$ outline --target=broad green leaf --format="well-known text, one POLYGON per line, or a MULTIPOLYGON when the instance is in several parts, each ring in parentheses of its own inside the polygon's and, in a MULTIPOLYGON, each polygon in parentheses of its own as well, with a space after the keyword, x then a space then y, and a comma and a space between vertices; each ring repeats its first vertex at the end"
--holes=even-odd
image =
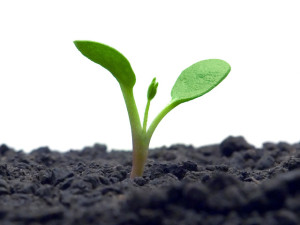
POLYGON ((129 88, 131 88, 134 86, 136 79, 135 75, 128 60, 119 52, 115 49, 106 45, 99 43, 91 41, 85 41, 82 40, 78 41, 73 41, 79 51, 85 56, 92 61, 100 65, 110 71, 120 84, 129 88))
POLYGON ((194 99, 203 95, 211 90, 215 87, 227 76, 230 71, 231 67, 228 63, 222 60, 216 59, 209 59, 207 60, 199 61, 186 69, 182 72, 176 81, 172 89, 171 93, 172 101, 179 103, 182 103, 194 99))

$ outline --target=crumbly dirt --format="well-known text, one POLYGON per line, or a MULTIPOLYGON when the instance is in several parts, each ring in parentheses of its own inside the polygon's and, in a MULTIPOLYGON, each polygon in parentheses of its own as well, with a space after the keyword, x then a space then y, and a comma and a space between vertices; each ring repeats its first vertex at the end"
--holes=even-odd
POLYGON ((300 143, 290 144, 284 142, 276 143, 264 143, 260 149, 248 143, 243 137, 229 137, 219 144, 201 147, 181 145, 175 145, 150 150, 144 176, 131 180, 129 176, 131 165, 131 152, 121 151, 107 151, 106 145, 98 144, 77 151, 73 150, 63 153, 53 151, 46 147, 42 147, 29 153, 14 150, 5 145, 0 145, 0 225, 7 225, 153 225, 265 225, 300 225, 300 143))

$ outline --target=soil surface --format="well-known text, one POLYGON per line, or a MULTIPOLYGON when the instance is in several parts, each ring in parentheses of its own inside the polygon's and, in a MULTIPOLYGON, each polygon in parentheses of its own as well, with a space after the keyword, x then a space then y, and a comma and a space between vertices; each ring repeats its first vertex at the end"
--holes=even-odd
POLYGON ((229 136, 220 144, 201 147, 197 147, 182 145, 175 145, 150 150, 144 176, 133 180, 129 178, 131 167, 131 152, 121 151, 108 151, 105 145, 99 144, 79 150, 74 150, 64 153, 53 151, 46 147, 42 147, 29 153, 14 150, 5 145, 0 145, 0 225, 101 225, 224 225, 300 225, 300 143, 290 144, 284 142, 276 143, 264 143, 260 149, 248 143, 243 137, 233 137, 229 136))

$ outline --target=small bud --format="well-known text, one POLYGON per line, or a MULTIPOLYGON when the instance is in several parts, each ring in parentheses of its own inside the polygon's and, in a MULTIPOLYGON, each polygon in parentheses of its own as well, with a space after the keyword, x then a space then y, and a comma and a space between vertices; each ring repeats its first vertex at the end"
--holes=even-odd
POLYGON ((151 83, 148 88, 147 96, 148 100, 152 100, 155 96, 157 92, 158 82, 156 82, 156 78, 153 78, 152 82, 151 83))

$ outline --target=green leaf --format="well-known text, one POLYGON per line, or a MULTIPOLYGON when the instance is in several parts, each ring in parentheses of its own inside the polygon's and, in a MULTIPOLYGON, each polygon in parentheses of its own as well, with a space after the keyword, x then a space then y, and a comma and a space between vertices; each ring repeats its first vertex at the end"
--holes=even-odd
POLYGON ((172 89, 171 93, 172 101, 179 103, 182 103, 196 98, 201 96, 205 94, 211 90, 215 87, 227 76, 231 69, 230 65, 226 62, 222 60, 216 59, 209 59, 207 60, 199 61, 186 69, 182 72, 176 81, 172 89))
POLYGON ((136 79, 135 75, 128 60, 119 52, 113 48, 103 44, 91 41, 86 41, 81 40, 77 41, 73 41, 78 50, 85 56, 92 61, 100 65, 110 71, 120 84, 126 87, 131 88, 134 86, 136 79))

